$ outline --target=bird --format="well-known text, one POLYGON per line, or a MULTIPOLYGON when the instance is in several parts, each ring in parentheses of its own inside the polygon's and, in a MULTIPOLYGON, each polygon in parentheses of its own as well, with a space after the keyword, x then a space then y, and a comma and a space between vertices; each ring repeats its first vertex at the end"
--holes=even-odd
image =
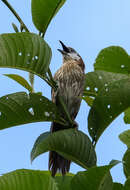
MULTIPOLYGON (((81 98, 83 94, 85 81, 85 75, 84 71, 85 69, 85 65, 82 58, 81 57, 73 48, 69 47, 68 47, 61 41, 59 41, 62 47, 62 50, 60 49, 57 50, 62 54, 63 59, 63 63, 62 65, 57 71, 54 76, 54 80, 56 81, 57 85, 57 90, 52 89, 51 94, 52 98, 52 102, 56 104, 56 105, 60 111, 62 117, 65 119, 65 115, 58 100, 58 96, 62 97, 62 99, 70 116, 71 120, 75 123, 75 127, 79 127, 78 126, 77 122, 75 122, 75 119, 77 115, 80 108, 81 101, 82 99, 81 98)), ((56 174, 58 172, 62 173, 63 177, 67 172, 69 172, 71 161, 66 159, 54 151, 50 151, 49 154, 49 170, 51 171, 51 175, 54 177, 56 174)), ((67 129, 65 128, 67 127, 61 125, 61 124, 54 122, 52 122, 51 127, 51 133, 61 130, 67 129)))

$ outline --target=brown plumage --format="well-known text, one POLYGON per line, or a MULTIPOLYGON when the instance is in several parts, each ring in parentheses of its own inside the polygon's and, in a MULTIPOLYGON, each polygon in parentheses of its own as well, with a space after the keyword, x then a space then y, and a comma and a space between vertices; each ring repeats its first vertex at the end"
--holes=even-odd
MULTIPOLYGON (((60 41, 61 44, 63 48, 63 50, 61 50, 57 49, 62 53, 63 57, 63 64, 57 72, 55 73, 54 78, 58 85, 58 89, 56 93, 53 89, 52 92, 52 101, 57 105, 59 110, 60 110, 62 117, 65 118, 64 113, 62 113, 62 110, 60 105, 57 100, 57 94, 62 97, 63 100, 69 113, 72 120, 74 121, 76 117, 80 107, 81 101, 81 96, 83 95, 84 85, 84 72, 85 66, 81 57, 80 56, 74 49, 67 47, 60 41)), ((63 175, 70 171, 69 170, 71 161, 67 160, 52 150, 49 155, 49 168, 52 172, 52 176, 56 176, 55 175, 58 169, 62 174, 63 175)), ((60 124, 53 122, 51 125, 51 132, 56 132, 56 131, 65 129, 65 127, 60 124)))

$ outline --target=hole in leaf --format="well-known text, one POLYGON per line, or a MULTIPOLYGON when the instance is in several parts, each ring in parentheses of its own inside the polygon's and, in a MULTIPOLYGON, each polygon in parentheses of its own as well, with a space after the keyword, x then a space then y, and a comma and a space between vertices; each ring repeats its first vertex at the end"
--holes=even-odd
POLYGON ((126 65, 121 65, 121 68, 124 68, 125 66, 126 65))
POLYGON ((45 112, 45 116, 48 117, 51 115, 47 112, 45 112))
POLYGON ((96 86, 94 89, 97 93, 98 89, 96 86))
POLYGON ((90 90, 90 89, 89 85, 87 88, 86 86, 86 90, 90 90))
POLYGON ((107 104, 107 108, 110 109, 111 107, 110 103, 108 106, 107 104))
POLYGON ((108 92, 108 88, 106 88, 105 91, 108 92))
POLYGON ((33 108, 29 108, 28 112, 29 111, 33 116, 34 114, 33 108))
POLYGON ((99 77, 100 81, 102 78, 101 74, 99 77))
POLYGON ((0 112, 0 117, 2 114, 2 112, 0 112))
POLYGON ((30 53, 28 53, 27 55, 29 58, 30 54, 30 53))
POLYGON ((18 55, 21 56, 22 56, 22 52, 19 52, 18 55))
POLYGON ((38 56, 34 56, 35 60, 38 60, 38 56))

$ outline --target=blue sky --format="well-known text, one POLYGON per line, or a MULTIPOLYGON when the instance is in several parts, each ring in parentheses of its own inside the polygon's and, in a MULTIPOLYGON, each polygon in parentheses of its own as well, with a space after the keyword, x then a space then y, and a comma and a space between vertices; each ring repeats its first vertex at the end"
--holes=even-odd
MULTIPOLYGON (((73 0, 68 0, 52 21, 48 28, 45 37, 45 39, 52 49, 53 55, 51 63, 51 69, 53 74, 61 66, 62 58, 57 50, 60 46, 58 40, 62 40, 67 45, 72 47, 77 50, 82 57, 85 63, 87 72, 93 71, 93 64, 96 57, 100 50, 111 45, 117 45, 125 48, 128 53, 130 53, 130 22, 129 24, 130 16, 130 0, 121 0, 97 0, 99 1, 91 0, 82 0, 77 1, 73 0)), ((50 123, 33 123, 0 131, 0 149, 1 153, 0 160, 0 174, 2 174, 13 170, 22 168, 46 170, 48 169, 48 153, 39 156, 31 165, 30 158, 30 152, 36 138, 42 133, 50 129, 50 123)), ((126 146, 120 142, 118 135, 125 130, 129 128, 129 125, 125 125, 123 121, 123 114, 121 114, 109 127, 103 134, 96 147, 96 150, 98 158, 98 165, 108 164, 113 159, 121 160, 126 148, 126 146)), ((0 96, 7 94, 26 90, 14 82, 2 75, 4 73, 16 73, 21 75, 28 79, 28 74, 21 71, 10 69, 0 69, 0 81, 1 87, 0 96)), ((14 0, 9 1, 18 12, 26 24, 32 32, 37 32, 32 22, 30 4, 31 6, 31 0, 24 0, 20 1, 14 0)), ((13 22, 19 26, 17 21, 4 4, 0 0, 0 33, 9 33, 14 32, 11 23, 13 22)), ((79 129, 88 134, 87 127, 87 119, 89 108, 83 101, 77 120, 80 124, 79 129)), ((42 91, 44 95, 50 98, 50 89, 40 78, 36 77, 35 80, 35 91, 42 91)), ((112 169, 113 180, 119 182, 124 183, 125 179, 121 164, 112 169)), ((73 163, 70 171, 74 173, 84 169, 73 163)))

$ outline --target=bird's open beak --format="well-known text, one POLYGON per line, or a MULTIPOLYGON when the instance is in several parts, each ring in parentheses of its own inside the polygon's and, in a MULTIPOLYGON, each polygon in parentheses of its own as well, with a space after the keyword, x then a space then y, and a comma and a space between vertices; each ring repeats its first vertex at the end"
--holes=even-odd
POLYGON ((69 53, 69 49, 66 47, 62 41, 59 41, 62 46, 63 50, 59 49, 57 50, 63 54, 69 53))

